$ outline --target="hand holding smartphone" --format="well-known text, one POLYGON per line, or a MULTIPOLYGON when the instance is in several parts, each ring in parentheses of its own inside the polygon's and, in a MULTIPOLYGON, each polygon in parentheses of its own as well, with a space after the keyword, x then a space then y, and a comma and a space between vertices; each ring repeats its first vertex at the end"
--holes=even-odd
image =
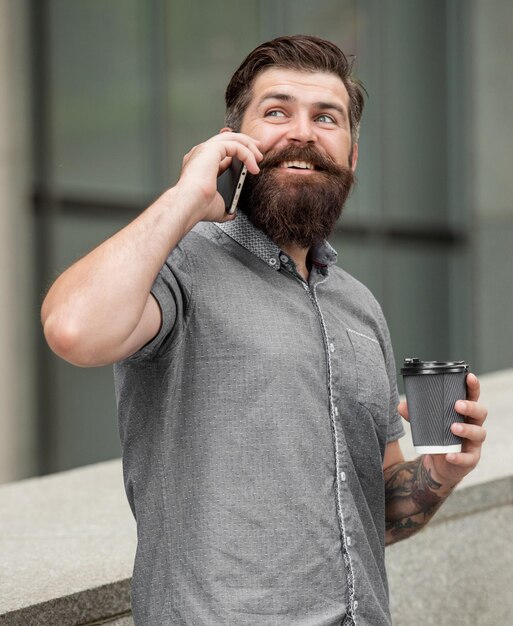
POLYGON ((217 189, 223 198, 225 203, 225 209, 228 214, 233 214, 236 210, 238 201, 247 172, 246 166, 236 157, 232 157, 231 164, 217 179, 217 189))

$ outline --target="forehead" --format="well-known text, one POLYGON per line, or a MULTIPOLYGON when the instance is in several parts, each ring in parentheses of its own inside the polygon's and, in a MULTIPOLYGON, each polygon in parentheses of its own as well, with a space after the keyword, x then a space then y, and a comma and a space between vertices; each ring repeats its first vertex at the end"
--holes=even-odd
POLYGON ((257 105, 269 95, 276 94, 292 95, 297 101, 306 102, 335 101, 346 109, 349 105, 349 96, 345 85, 337 75, 326 72, 314 72, 284 69, 280 68, 270 68, 260 73, 256 78, 253 85, 250 106, 257 105))

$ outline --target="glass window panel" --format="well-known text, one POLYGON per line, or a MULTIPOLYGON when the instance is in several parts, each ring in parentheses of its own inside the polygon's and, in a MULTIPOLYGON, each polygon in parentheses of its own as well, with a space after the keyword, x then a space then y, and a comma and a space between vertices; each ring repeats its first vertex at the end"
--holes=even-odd
POLYGON ((53 356, 54 410, 52 431, 55 435, 55 440, 51 442, 52 458, 47 460, 49 471, 62 471, 68 469, 115 458, 122 456, 118 432, 112 367, 94 368, 77 368, 53 356))
POLYGON ((378 301, 382 302, 384 296, 383 291, 383 270, 384 266, 383 257, 383 246, 382 242, 374 238, 345 235, 343 232, 337 232, 334 236, 330 238, 330 242, 337 251, 338 254, 337 263, 341 268, 348 272, 370 289, 378 301))
POLYGON ((385 3, 374 0, 359 0, 357 7, 356 73, 362 80, 368 92, 362 123, 357 174, 358 183, 348 205, 348 220, 363 221, 377 219, 416 224, 447 222, 447 125, 445 8, 443 4, 424 0, 413 3, 402 0, 391 0, 385 3))
POLYGON ((383 204, 381 158, 382 109, 380 101, 381 75, 381 4, 373 0, 361 0, 357 3, 358 11, 355 74, 363 83, 368 93, 366 97, 360 132, 358 161, 356 173, 356 183, 345 213, 347 221, 364 222, 382 218, 383 204))
POLYGON ((451 347, 449 334, 450 326, 449 279, 450 271, 450 252, 443 247, 430 244, 396 243, 387 248, 385 266, 385 289, 386 299, 383 307, 388 320, 398 368, 405 357, 416 357, 428 360, 442 360, 454 358, 458 356, 450 353, 451 347))
POLYGON ((113 194, 148 194, 151 190, 151 177, 147 128, 149 109, 150 88, 145 58, 148 42, 145 11, 148 6, 141 0, 54 0, 49 3, 50 11, 49 71, 50 133, 52 178, 59 191, 71 193, 81 192, 113 194))
POLYGON ((325 38, 339 45, 344 51, 352 54, 356 53, 357 23, 358 13, 356 0, 318 0, 314 3, 309 0, 286 0, 284 14, 287 34, 296 34, 300 33, 309 34, 325 38))
POLYGON ((446 47, 445 8, 444 3, 434 3, 430 0, 422 0, 412 3, 396 0, 387 3, 387 9, 383 13, 382 31, 381 80, 380 105, 382 109, 382 143, 381 147, 382 175, 385 214, 390 219, 419 223, 447 221, 447 153, 446 47))
POLYGON ((512 268, 513 232, 513 223, 491 221, 481 225, 479 242, 475 252, 478 270, 475 274, 472 286, 476 307, 476 318, 475 329, 477 354, 481 371, 494 371, 513 367, 513 343, 511 339, 513 304, 513 273, 512 268))
POLYGON ((168 5, 167 47, 169 60, 168 95, 170 112, 169 139, 172 175, 176 178, 180 172, 183 156, 195 145, 215 134, 224 126, 224 92, 231 75, 249 51, 259 43, 259 4, 257 0, 253 0, 242 3, 235 0, 226 0, 209 3, 194 3, 178 0, 168 5))

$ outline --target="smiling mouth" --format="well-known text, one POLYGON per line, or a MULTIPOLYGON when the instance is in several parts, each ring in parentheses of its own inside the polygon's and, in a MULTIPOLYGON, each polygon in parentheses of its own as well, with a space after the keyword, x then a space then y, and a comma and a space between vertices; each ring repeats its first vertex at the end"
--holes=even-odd
POLYGON ((297 160, 292 161, 286 161, 282 162, 278 167, 288 169, 307 170, 314 170, 316 169, 315 165, 310 162, 297 160))

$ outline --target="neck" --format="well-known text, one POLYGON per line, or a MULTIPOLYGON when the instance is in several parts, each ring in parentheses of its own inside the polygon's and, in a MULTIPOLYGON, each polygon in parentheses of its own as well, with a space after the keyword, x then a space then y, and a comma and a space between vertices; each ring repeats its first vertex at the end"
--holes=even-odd
POLYGON ((309 270, 307 261, 309 249, 307 248, 303 248, 294 244, 285 244, 280 247, 286 255, 287 254, 294 262, 297 270, 301 277, 306 281, 308 281, 309 275, 309 270))

